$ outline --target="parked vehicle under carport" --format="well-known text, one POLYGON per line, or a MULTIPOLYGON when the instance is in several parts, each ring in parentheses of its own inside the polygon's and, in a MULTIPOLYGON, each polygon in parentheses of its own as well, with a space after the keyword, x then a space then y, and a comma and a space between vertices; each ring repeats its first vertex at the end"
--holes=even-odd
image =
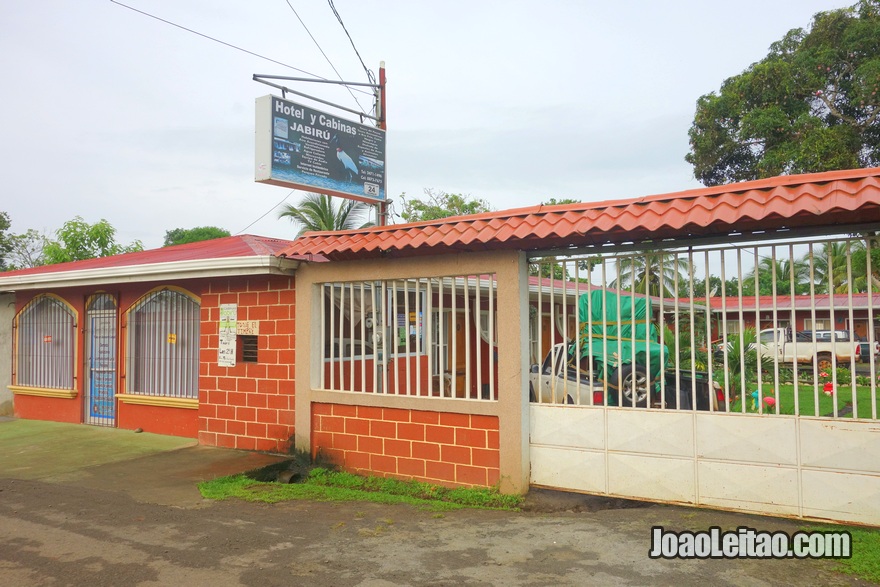
POLYGON ((713 380, 711 386, 708 372, 701 371, 681 370, 677 373, 673 368, 664 372, 662 385, 659 380, 649 384, 641 366, 621 370, 624 384, 630 386, 628 394, 626 386, 619 392, 597 377, 597 372, 584 367, 582 362, 573 360, 577 350, 574 343, 560 343, 553 346, 541 364, 533 364, 530 369, 529 396, 531 402, 546 404, 603 405, 607 396, 607 405, 614 406, 621 404, 628 407, 626 400, 633 396, 632 390, 634 385, 637 401, 635 407, 644 407, 649 402, 638 399, 651 397, 651 407, 658 408, 689 410, 695 409, 705 411, 727 411, 724 392, 719 383, 713 380), (624 401, 620 402, 618 396, 624 397, 624 401))

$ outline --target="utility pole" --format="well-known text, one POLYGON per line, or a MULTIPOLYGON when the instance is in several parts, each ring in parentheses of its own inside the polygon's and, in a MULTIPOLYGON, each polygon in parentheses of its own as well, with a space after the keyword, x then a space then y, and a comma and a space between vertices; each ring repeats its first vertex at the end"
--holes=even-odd
MULTIPOLYGON (((387 131, 386 102, 386 85, 385 62, 381 60, 379 68, 379 84, 376 95, 376 111, 378 126, 381 130, 387 131)), ((387 217, 388 209, 387 202, 388 198, 387 187, 387 164, 384 175, 386 186, 385 195, 386 201, 377 203, 377 226, 384 226, 388 224, 387 217)))

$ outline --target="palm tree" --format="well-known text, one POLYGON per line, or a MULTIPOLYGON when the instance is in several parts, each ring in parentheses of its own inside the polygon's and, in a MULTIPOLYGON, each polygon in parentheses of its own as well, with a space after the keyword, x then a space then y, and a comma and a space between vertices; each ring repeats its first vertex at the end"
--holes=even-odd
MULTIPOLYGON (((847 256, 851 257, 852 291, 856 293, 867 291, 866 242, 859 240, 823 243, 820 251, 813 254, 813 266, 817 293, 828 293, 828 287, 830 282, 834 293, 847 293, 850 288, 850 281, 848 277, 847 256), (831 274, 829 277, 829 265, 831 274)), ((802 262, 809 268, 810 256, 809 252, 804 255, 802 262)), ((872 267, 872 271, 876 274, 877 268, 872 267)))
POLYGON ((663 292, 668 295, 675 291, 676 283, 681 284, 687 274, 688 264, 685 258, 677 255, 653 251, 649 251, 634 255, 619 258, 617 263, 618 277, 609 284, 612 287, 618 287, 658 297, 661 293, 661 283, 663 292))
POLYGON ((770 295, 774 293, 773 288, 774 280, 776 285, 775 295, 783 296, 790 294, 792 278, 794 278, 794 290, 796 295, 809 293, 809 268, 802 260, 776 259, 768 256, 761 258, 749 279, 753 284, 756 273, 758 277, 759 295, 770 295))
POLYGON ((369 204, 353 200, 347 200, 337 208, 330 196, 313 193, 309 193, 296 205, 286 204, 279 214, 278 219, 288 217, 294 224, 299 226, 298 237, 309 231, 325 231, 350 230, 372 226, 373 222, 368 220, 371 209, 369 204))

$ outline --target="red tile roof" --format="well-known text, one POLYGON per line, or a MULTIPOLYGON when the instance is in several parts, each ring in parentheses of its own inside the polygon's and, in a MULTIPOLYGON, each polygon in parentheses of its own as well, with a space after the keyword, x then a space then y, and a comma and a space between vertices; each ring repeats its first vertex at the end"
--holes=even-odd
POLYGON ((880 222, 880 167, 780 177, 633 199, 551 206, 537 206, 415 223, 348 231, 310 233, 295 240, 282 255, 323 255, 332 260, 380 256, 398 256, 495 249, 535 250, 638 241, 720 235, 797 227, 864 224, 880 222))
MULTIPOLYGON (((818 294, 813 297, 809 295, 797 295, 793 298, 789 295, 780 295, 776 297, 768 295, 758 296, 745 296, 741 299, 735 296, 727 296, 722 306, 722 298, 718 296, 710 298, 710 306, 713 310, 720 311, 725 308, 727 312, 739 311, 741 302, 743 311, 754 311, 756 307, 763 313, 773 311, 774 300, 778 311, 790 311, 794 299, 794 310, 808 310, 814 307, 820 310, 826 310, 830 307, 835 308, 840 312, 842 318, 844 313, 850 306, 850 294, 835 294, 831 296, 827 294, 818 294)), ((853 293, 851 307, 855 309, 866 309, 870 306, 876 311, 880 310, 880 293, 871 294, 869 302, 869 293, 853 293)), ((693 300, 698 303, 705 303, 705 298, 693 300)))
POLYGON ((66 272, 70 271, 137 266, 159 263, 255 256, 274 256, 290 246, 292 241, 249 235, 239 235, 130 253, 125 254, 44 266, 0 273, 1 278, 66 272))

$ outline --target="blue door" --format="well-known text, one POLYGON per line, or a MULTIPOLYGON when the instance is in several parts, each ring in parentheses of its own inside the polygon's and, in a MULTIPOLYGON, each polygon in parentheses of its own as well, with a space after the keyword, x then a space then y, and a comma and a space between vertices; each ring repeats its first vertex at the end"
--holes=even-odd
POLYGON ((117 359, 117 313, 115 300, 111 294, 99 294, 91 297, 87 305, 85 334, 86 382, 84 400, 84 421, 90 424, 111 427, 115 426, 116 403, 117 359))

